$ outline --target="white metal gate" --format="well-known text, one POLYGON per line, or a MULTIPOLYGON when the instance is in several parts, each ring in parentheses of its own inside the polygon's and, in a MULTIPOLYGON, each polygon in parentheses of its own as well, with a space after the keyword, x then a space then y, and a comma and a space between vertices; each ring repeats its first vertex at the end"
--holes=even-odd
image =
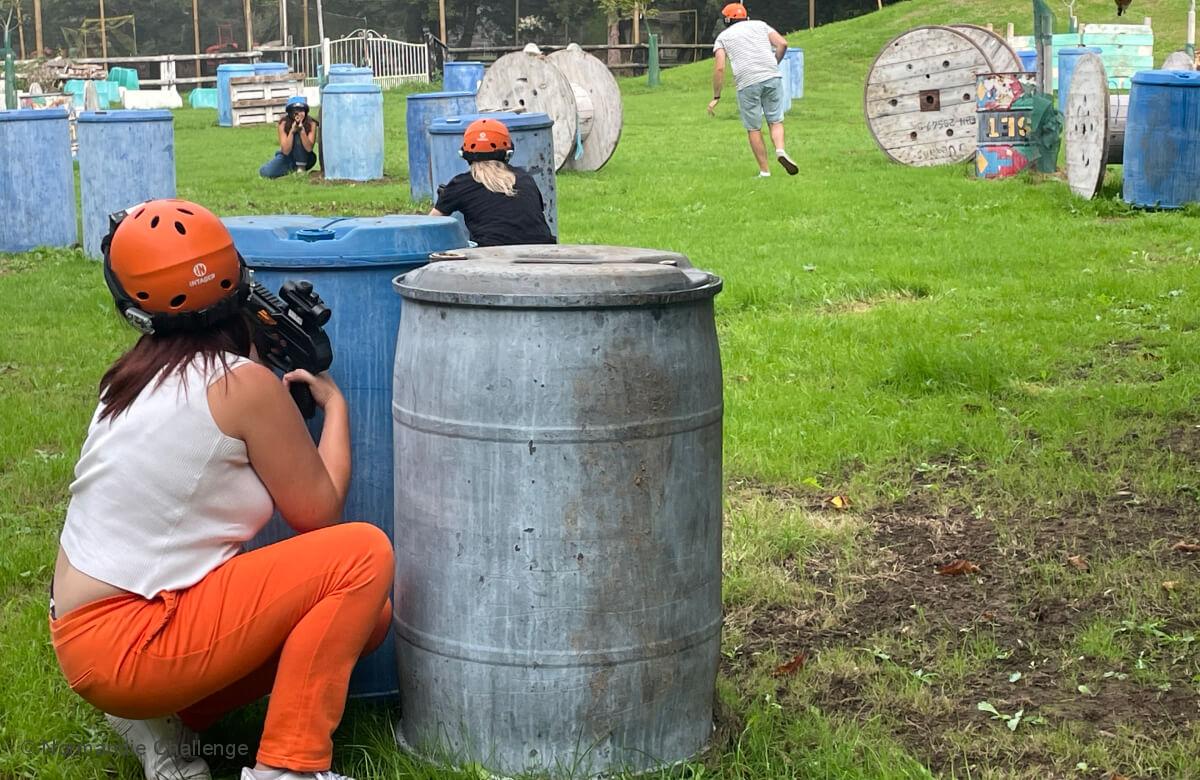
POLYGON ((360 67, 370 67, 374 75, 374 81, 385 89, 408 81, 429 82, 430 62, 426 44, 415 44, 390 39, 372 30, 356 30, 346 37, 331 41, 327 39, 321 44, 304 47, 295 47, 286 53, 286 60, 293 71, 302 72, 314 83, 319 79, 322 64, 348 63, 360 67))

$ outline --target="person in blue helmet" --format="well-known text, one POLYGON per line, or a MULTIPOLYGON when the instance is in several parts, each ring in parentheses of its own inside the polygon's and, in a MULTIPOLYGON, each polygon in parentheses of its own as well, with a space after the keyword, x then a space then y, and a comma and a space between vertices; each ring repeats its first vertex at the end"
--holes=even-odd
POLYGON ((260 175, 266 178, 278 178, 294 171, 307 171, 316 166, 318 159, 316 148, 318 140, 319 123, 309 116, 309 107, 306 99, 302 96, 293 96, 287 101, 284 115, 277 124, 279 148, 274 157, 260 168, 260 175))

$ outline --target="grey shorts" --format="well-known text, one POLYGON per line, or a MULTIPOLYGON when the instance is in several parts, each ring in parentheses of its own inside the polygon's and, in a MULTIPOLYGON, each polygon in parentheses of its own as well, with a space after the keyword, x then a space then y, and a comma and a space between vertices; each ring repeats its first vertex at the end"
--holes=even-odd
POLYGON ((737 97, 739 110, 744 127, 748 130, 761 130, 764 115, 768 123, 778 123, 783 121, 784 113, 782 101, 782 77, 775 77, 737 91, 737 97))

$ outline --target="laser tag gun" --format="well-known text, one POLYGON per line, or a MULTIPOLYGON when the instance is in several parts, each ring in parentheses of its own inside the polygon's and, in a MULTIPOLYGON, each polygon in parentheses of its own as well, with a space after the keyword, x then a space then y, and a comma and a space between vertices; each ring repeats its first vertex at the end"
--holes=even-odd
MULTIPOLYGON (((252 281, 245 306, 256 322, 254 342, 261 359, 273 368, 285 373, 297 369, 304 369, 315 375, 330 368, 333 358, 332 346, 322 326, 329 321, 332 312, 314 290, 311 282, 289 280, 282 285, 277 297, 259 282, 252 281)), ((303 416, 307 419, 315 415, 316 405, 308 385, 304 383, 292 383, 289 387, 292 396, 303 416)))

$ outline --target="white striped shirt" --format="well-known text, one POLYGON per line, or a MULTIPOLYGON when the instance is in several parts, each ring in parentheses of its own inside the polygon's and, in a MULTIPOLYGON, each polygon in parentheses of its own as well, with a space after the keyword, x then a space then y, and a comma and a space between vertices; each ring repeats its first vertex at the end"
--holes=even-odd
POLYGON ((769 34, 776 31, 764 22, 756 20, 744 20, 730 25, 717 36, 713 46, 714 51, 724 48, 734 73, 736 89, 740 90, 781 75, 772 45, 769 40, 769 34))

